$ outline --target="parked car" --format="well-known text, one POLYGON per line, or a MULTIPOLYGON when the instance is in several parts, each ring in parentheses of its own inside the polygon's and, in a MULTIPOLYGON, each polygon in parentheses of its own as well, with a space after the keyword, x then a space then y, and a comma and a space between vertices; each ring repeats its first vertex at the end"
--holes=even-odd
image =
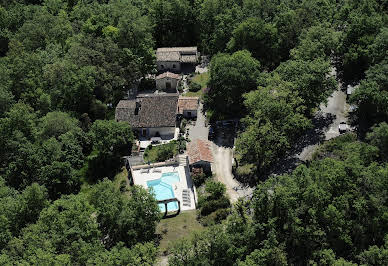
POLYGON ((211 140, 215 138, 215 131, 214 126, 211 125, 209 129, 208 139, 211 140))
POLYGON ((345 133, 347 130, 348 132, 349 126, 345 123, 347 122, 341 122, 338 127, 339 131, 340 134, 345 133))
POLYGON ((225 127, 232 127, 234 125, 234 121, 230 120, 226 120, 228 121, 225 121, 221 124, 225 127))
POLYGON ((155 145, 156 144, 160 144, 162 140, 160 137, 152 137, 151 140, 151 144, 155 145))

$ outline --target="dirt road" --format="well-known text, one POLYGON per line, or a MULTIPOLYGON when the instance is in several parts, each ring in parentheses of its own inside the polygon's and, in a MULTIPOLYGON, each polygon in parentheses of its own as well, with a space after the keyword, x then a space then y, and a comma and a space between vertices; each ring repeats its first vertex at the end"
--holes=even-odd
POLYGON ((237 201, 238 197, 245 197, 250 195, 253 193, 253 189, 249 187, 241 187, 241 185, 233 176, 232 171, 232 167, 233 153, 232 148, 230 148, 219 146, 213 143, 213 152, 214 158, 213 171, 216 175, 216 179, 220 182, 224 183, 226 186, 227 193, 232 203, 237 201))
POLYGON ((315 121, 325 121, 330 123, 327 125, 323 125, 321 129, 318 125, 314 125, 314 134, 319 135, 321 139, 315 143, 305 146, 300 153, 296 154, 296 158, 302 161, 306 161, 311 159, 312 155, 320 143, 324 140, 328 140, 336 137, 340 135, 338 128, 339 124, 344 121, 347 121, 346 114, 347 109, 346 100, 346 94, 339 89, 332 93, 332 94, 328 99, 327 105, 321 104, 319 112, 316 115, 315 121))
POLYGON ((233 189, 239 185, 233 178, 232 171, 232 151, 230 148, 220 147, 213 143, 214 167, 213 172, 215 173, 218 181, 223 183, 226 185, 227 193, 229 196, 231 201, 236 202, 239 196, 237 192, 233 189))

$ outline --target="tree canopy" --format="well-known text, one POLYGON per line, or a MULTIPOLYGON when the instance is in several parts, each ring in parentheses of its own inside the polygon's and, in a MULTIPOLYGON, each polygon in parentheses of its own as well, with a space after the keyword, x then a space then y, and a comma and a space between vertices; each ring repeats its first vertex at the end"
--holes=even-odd
POLYGON ((194 92, 203 95, 202 99, 208 122, 233 118, 240 120, 234 148, 236 179, 257 185, 251 198, 230 202, 224 185, 210 180, 199 191, 197 217, 206 228, 171 244, 166 254, 171 265, 388 265, 387 169, 388 151, 388 49, 387 2, 378 0, 150 0, 0 0, 0 265, 154 265, 160 255, 158 247, 160 239, 155 232, 161 217, 156 199, 145 188, 124 186, 127 173, 123 167, 123 157, 130 156, 134 137, 131 124, 113 121, 114 107, 132 91, 156 74, 155 51, 158 47, 197 46, 200 53, 208 57, 210 79, 204 90, 194 92), (320 143, 312 159, 286 174, 269 176, 271 170, 312 126, 318 109, 335 89, 344 91, 349 84, 356 89, 346 102, 351 105, 350 120, 354 132, 320 143))
POLYGON ((205 99, 205 104, 211 111, 215 118, 220 118, 230 116, 235 116, 244 112, 242 102, 243 100, 242 95, 256 88, 257 85, 256 80, 258 76, 260 64, 256 59, 252 58, 250 52, 243 50, 245 51, 239 51, 231 55, 223 54, 219 54, 213 57, 211 62, 209 88, 210 89, 205 99))

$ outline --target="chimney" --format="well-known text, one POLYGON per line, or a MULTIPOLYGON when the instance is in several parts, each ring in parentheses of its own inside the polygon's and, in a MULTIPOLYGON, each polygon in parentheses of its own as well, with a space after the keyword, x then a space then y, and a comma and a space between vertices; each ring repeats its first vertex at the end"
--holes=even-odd
POLYGON ((141 102, 138 98, 136 101, 135 114, 135 115, 139 115, 138 114, 141 108, 141 102))

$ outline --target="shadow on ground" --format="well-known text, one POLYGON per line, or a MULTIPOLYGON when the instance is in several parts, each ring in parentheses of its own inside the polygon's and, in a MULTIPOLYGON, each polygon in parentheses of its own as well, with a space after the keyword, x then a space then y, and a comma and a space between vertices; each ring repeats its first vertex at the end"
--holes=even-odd
POLYGON ((292 149, 282 158, 276 162, 269 172, 265 176, 265 180, 268 176, 275 175, 280 175, 290 173, 299 165, 309 160, 308 156, 315 151, 315 145, 321 144, 325 139, 325 132, 333 122, 336 118, 335 115, 330 114, 322 115, 322 113, 318 113, 312 120, 312 129, 308 130, 303 136, 299 138, 292 149))

